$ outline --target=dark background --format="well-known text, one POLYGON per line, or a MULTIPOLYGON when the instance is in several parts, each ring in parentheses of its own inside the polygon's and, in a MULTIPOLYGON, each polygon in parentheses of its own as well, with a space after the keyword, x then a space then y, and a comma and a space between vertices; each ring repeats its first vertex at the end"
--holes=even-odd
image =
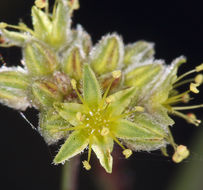
MULTIPOLYGON (((180 55, 186 55, 188 59, 188 63, 182 67, 181 73, 194 67, 203 61, 203 15, 202 6, 195 1, 162 1, 161 3, 157 1, 115 0, 80 0, 81 8, 74 14, 73 27, 79 22, 92 37, 95 44, 104 34, 115 32, 115 31, 123 37, 125 43, 131 43, 142 39, 156 43, 156 58, 160 59, 164 59, 169 63, 175 58, 180 55)), ((52 165, 52 160, 57 151, 56 147, 48 147, 38 133, 34 131, 30 127, 17 111, 8 108, 4 106, 0 106, 0 167, 0 189, 35 190, 58 190, 60 181, 60 166, 56 166, 52 165)), ((84 171, 81 165, 80 170, 79 189, 99 189, 96 185, 102 181, 99 177, 103 176, 103 180, 113 178, 119 186, 116 190, 130 189, 145 190, 149 189, 166 190, 175 178, 180 169, 189 163, 198 162, 203 165, 200 153, 194 151, 188 160, 178 165, 173 163, 170 159, 163 157, 159 151, 149 153, 134 153, 132 157, 128 160, 124 160, 119 152, 116 156, 113 175, 107 175, 107 179, 102 173, 98 174, 98 170, 94 169, 89 172, 84 171), (124 183, 126 187, 122 187, 124 183)), ((17 24, 20 18, 30 25, 30 8, 35 0, 0 0, 0 20, 12 24, 17 24)), ((176 118, 177 123, 173 129, 173 133, 178 144, 185 144, 190 147, 196 133, 202 133, 201 127, 197 129, 193 126, 180 119, 176 118)), ((0 52, 3 56, 8 66, 18 65, 21 57, 19 48, 0 49, 0 52)), ((33 110, 27 110, 26 115, 33 124, 37 127, 37 112, 33 110)), ((199 103, 203 97, 201 93, 193 103, 199 103)), ((203 115, 201 111, 196 111, 198 117, 203 119, 203 115)), ((202 190, 203 186, 200 185, 198 189, 193 190, 202 190)), ((87 156, 86 153, 81 156, 87 156)))

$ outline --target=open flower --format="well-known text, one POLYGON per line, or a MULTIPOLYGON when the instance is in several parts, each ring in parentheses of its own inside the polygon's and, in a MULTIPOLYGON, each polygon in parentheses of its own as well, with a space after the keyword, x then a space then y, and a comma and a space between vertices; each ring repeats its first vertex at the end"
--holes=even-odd
MULTIPOLYGON (((151 122, 149 118, 147 118, 145 114, 137 117, 137 122, 131 122, 129 118, 133 115, 140 114, 145 110, 141 107, 131 107, 130 103, 136 92, 136 88, 132 87, 127 89, 122 90, 108 96, 108 94, 111 84, 109 86, 102 96, 100 86, 94 73, 91 69, 89 65, 84 65, 83 76, 83 97, 77 89, 75 80, 72 80, 72 85, 80 99, 81 103, 55 103, 54 107, 62 118, 68 121, 73 126, 59 129, 59 130, 72 131, 70 135, 59 151, 54 160, 55 164, 61 163, 81 152, 88 146, 89 147, 87 160, 83 162, 84 166, 88 171, 91 167, 89 161, 90 161, 91 151, 93 150, 99 159, 101 164, 107 172, 111 173, 112 169, 112 161, 111 153, 113 149, 113 142, 115 142, 121 146, 124 155, 127 159, 132 153, 131 149, 126 149, 120 140, 133 140, 142 143, 159 143, 163 141, 165 146, 168 137, 167 133, 159 126, 151 122)), ((120 71, 112 71, 113 79, 111 83, 120 76, 120 71)))

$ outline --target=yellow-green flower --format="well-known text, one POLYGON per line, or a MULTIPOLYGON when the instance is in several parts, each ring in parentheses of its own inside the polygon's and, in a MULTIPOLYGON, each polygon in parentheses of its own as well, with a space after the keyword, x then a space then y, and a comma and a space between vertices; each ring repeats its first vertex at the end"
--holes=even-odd
MULTIPOLYGON (((132 154, 131 150, 125 148, 121 141, 132 140, 138 143, 147 145, 152 144, 157 144, 155 149, 166 145, 168 137, 168 135, 165 130, 148 118, 142 107, 131 107, 130 104, 136 93, 136 88, 133 87, 122 90, 108 96, 108 94, 111 84, 109 86, 107 90, 102 95, 100 86, 94 73, 91 69, 89 65, 84 65, 83 76, 83 95, 81 95, 76 86, 76 81, 72 79, 72 84, 73 88, 77 93, 80 99, 81 103, 55 103, 54 107, 61 117, 70 123, 73 127, 65 127, 58 130, 73 131, 62 146, 55 158, 53 163, 62 163, 67 160, 83 151, 88 145, 88 159, 82 163, 87 170, 91 168, 90 163, 91 150, 93 150, 99 159, 101 164, 107 172, 111 173, 112 169, 112 162, 113 162, 111 154, 114 142, 120 145, 123 150, 123 154, 127 158, 132 154), (131 117, 137 115, 136 122, 131 122, 131 117)), ((120 71, 112 71, 113 78, 112 82, 120 76, 120 71)))

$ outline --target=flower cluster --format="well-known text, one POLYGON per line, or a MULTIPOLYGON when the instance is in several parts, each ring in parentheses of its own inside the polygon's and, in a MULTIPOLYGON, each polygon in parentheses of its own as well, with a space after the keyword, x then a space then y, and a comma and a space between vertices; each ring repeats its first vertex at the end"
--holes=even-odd
POLYGON ((54 160, 55 164, 62 163, 88 148, 88 159, 82 162, 86 170, 91 169, 90 160, 92 149, 98 158, 102 166, 107 172, 111 173, 113 160, 111 154, 115 142, 123 149, 122 153, 127 158, 131 156, 133 151, 150 151, 159 149, 167 156, 166 146, 170 144, 174 149, 173 161, 177 163, 188 157, 189 151, 186 146, 176 144, 170 131, 170 127, 176 122, 169 115, 176 115, 197 126, 201 123, 192 113, 185 114, 180 111, 203 107, 203 105, 183 106, 176 106, 180 103, 187 103, 192 99, 190 94, 199 93, 198 87, 203 81, 203 75, 199 74, 203 69, 203 64, 180 76, 177 76, 178 68, 186 61, 185 57, 181 56, 168 65, 162 60, 155 60, 154 55, 154 44, 144 41, 140 41, 125 46, 120 36, 114 33, 105 36, 93 47, 90 35, 79 25, 75 28, 71 29, 71 18, 74 10, 79 9, 79 2, 75 0, 56 0, 51 13, 48 0, 36 0, 32 10, 32 20, 33 28, 28 28, 25 23, 21 22, 17 25, 12 25, 0 22, 0 47, 6 47, 17 46, 21 48, 23 57, 21 66, 9 68, 5 66, 0 67, 0 102, 12 108, 24 111, 29 107, 33 107, 39 110, 40 114, 38 130, 49 145, 57 142, 61 139, 65 140, 54 160), (188 85, 188 90, 179 93, 179 86, 188 85), (198 73, 195 77, 190 78, 186 76, 198 73))

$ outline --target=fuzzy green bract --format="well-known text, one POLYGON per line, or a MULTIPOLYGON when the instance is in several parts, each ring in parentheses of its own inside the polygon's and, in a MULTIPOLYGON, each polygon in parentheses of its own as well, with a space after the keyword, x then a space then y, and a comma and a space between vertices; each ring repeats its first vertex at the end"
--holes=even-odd
POLYGON ((44 138, 46 143, 50 145, 56 143, 60 140, 65 140, 54 160, 55 164, 63 163, 88 148, 87 160, 83 161, 84 169, 91 169, 90 160, 92 151, 95 153, 101 165, 108 173, 112 172, 113 159, 111 155, 115 143, 121 147, 123 155, 127 158, 132 155, 132 151, 151 151, 160 149, 164 155, 168 157, 167 148, 168 144, 172 145, 174 152, 172 158, 174 162, 178 163, 189 156, 189 151, 186 146, 176 144, 169 128, 175 124, 175 118, 171 119, 171 115, 181 117, 191 124, 199 126, 201 122, 191 111, 185 114, 181 111, 203 107, 203 105, 185 105, 193 99, 192 94, 199 93, 198 87, 203 83, 203 75, 199 72, 203 71, 203 64, 179 76, 178 69, 187 59, 183 56, 176 58, 170 65, 161 60, 157 60, 154 56, 155 52, 153 43, 141 40, 134 43, 125 45, 121 36, 115 33, 104 35, 97 44, 93 44, 91 37, 79 24, 75 29, 71 27, 73 11, 79 8, 79 0, 56 0, 53 5, 49 7, 49 1, 37 0, 31 10, 32 22, 32 29, 22 22, 15 25, 0 22, 0 47, 19 46, 22 51, 22 57, 21 66, 13 67, 8 67, 4 65, 0 68, 0 103, 17 110, 25 111, 29 106, 39 110, 39 124, 38 131, 44 138), (199 73, 189 78, 186 77, 199 73), (184 92, 179 89, 186 89, 184 92))

